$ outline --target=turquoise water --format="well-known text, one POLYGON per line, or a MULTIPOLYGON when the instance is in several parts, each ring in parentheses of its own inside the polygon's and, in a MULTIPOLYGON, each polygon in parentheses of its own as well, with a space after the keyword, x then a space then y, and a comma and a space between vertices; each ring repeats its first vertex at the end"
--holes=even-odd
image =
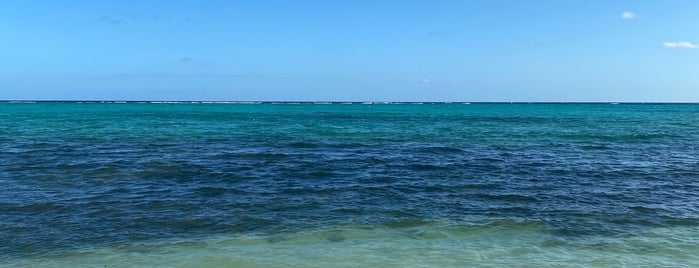
POLYGON ((0 103, 0 236, 0 266, 19 267, 215 267, 228 266, 251 267, 459 267, 542 266, 565 267, 699 267, 699 159, 699 104, 372 104, 63 103, 0 103))

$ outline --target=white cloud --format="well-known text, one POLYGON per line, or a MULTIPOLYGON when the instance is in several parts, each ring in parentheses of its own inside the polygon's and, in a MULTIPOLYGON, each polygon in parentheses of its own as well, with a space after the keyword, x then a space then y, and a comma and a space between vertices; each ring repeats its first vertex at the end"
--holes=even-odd
POLYGON ((626 11, 621 14, 621 18, 624 19, 628 20, 629 19, 634 19, 636 16, 636 14, 632 12, 626 11))
POLYGON ((667 42, 663 43, 663 47, 668 48, 697 48, 697 45, 694 44, 690 42, 684 41, 681 41, 677 42, 667 42))

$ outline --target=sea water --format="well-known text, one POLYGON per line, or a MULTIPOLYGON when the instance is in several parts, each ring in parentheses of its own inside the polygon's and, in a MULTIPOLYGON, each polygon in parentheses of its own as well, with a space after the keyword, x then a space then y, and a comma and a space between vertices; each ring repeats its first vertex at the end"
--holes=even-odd
POLYGON ((37 102, 33 103, 0 103, 0 267, 510 267, 699 267, 699 104, 617 104, 369 103, 88 103, 37 102))

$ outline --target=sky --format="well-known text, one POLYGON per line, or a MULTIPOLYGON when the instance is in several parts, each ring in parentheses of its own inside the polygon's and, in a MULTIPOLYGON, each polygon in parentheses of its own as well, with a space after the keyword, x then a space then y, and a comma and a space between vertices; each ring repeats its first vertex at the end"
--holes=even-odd
POLYGON ((341 101, 557 101, 699 102, 699 0, 551 0, 413 1, 409 0, 293 1, 166 1, 136 0, 72 1, 0 0, 0 99, 51 100, 182 100, 341 101))

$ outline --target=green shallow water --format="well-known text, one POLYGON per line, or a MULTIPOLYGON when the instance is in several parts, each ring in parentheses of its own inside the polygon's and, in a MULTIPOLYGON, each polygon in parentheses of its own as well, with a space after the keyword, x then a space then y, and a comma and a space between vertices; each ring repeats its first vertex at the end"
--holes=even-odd
POLYGON ((495 220, 463 225, 448 221, 427 223, 410 226, 395 227, 387 226, 340 226, 324 229, 311 229, 298 232, 286 232, 271 234, 249 234, 234 236, 219 236, 203 237, 193 240, 168 240, 134 244, 115 243, 107 247, 61 254, 45 258, 27 259, 0 263, 4 267, 511 267, 699 267, 699 227, 654 228, 635 235, 589 237, 583 240, 565 240, 548 232, 539 223, 526 221, 495 220))

